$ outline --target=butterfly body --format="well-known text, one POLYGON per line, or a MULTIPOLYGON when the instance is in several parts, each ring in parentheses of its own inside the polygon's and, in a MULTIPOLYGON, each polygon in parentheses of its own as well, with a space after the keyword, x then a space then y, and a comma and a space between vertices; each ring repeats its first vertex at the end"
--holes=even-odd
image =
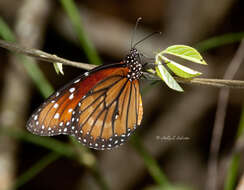
POLYGON ((48 136, 63 134, 75 136, 77 140, 87 146, 98 150, 109 149, 123 144, 141 122, 143 113, 141 97, 139 87, 139 80, 142 74, 142 65, 138 51, 133 47, 130 52, 122 62, 116 64, 104 65, 91 70, 76 78, 72 81, 49 97, 34 113, 27 123, 27 129, 31 132, 37 135, 48 136))

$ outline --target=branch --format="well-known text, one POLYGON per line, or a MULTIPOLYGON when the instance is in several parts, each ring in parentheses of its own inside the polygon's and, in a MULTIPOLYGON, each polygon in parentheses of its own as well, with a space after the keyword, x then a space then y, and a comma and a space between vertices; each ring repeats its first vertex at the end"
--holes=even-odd
MULTIPOLYGON (((47 53, 43 51, 35 49, 23 47, 18 45, 14 43, 10 43, 2 40, 0 40, 0 47, 1 47, 14 52, 24 54, 38 59, 47 62, 55 63, 56 62, 61 63, 65 65, 71 66, 87 70, 90 70, 96 67, 96 65, 93 65, 85 63, 80 62, 72 61, 59 57, 56 55, 47 53)), ((244 81, 238 80, 230 80, 216 79, 198 78, 186 79, 178 77, 175 77, 176 81, 181 83, 188 84, 195 84, 209 86, 216 87, 237 88, 244 88, 244 81)), ((157 80, 162 80, 160 79, 154 79, 157 80)))
POLYGON ((0 40, 0 47, 1 47, 14 52, 24 54, 44 61, 53 63, 57 62, 67 65, 88 70, 95 68, 97 66, 84 63, 72 61, 65 59, 59 57, 55 55, 47 53, 43 51, 31 48, 23 47, 18 45, 14 43, 10 43, 3 40, 0 40))
POLYGON ((244 88, 244 81, 238 80, 232 80, 216 79, 198 78, 187 79, 176 77, 175 76, 176 81, 181 83, 190 84, 195 84, 209 86, 216 87, 237 88, 244 88))

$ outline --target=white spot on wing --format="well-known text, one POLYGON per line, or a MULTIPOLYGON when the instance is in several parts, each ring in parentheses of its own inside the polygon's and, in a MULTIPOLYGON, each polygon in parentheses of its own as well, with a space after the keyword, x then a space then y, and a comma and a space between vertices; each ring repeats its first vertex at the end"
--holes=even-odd
POLYGON ((78 83, 80 80, 81 79, 76 79, 78 80, 74 81, 74 83, 78 83))
POLYGON ((56 108, 58 108, 59 104, 57 103, 55 103, 53 107, 56 108))
POLYGON ((89 72, 85 72, 84 74, 85 76, 89 76, 89 72))
POLYGON ((59 113, 57 113, 54 115, 54 119, 58 119, 60 117, 59 113))
POLYGON ((72 93, 69 97, 70 100, 74 98, 74 94, 72 93))
POLYGON ((70 93, 73 93, 75 90, 75 88, 71 88, 69 89, 70 93))
POLYGON ((68 111, 69 113, 73 111, 73 109, 71 107, 68 111))

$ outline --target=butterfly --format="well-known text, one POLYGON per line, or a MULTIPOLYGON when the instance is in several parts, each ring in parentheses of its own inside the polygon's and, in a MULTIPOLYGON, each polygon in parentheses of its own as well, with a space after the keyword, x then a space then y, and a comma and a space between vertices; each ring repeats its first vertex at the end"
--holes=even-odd
POLYGON ((101 150, 113 148, 123 144, 141 123, 143 114, 143 110, 139 80, 142 76, 142 69, 143 65, 141 59, 140 54, 134 46, 125 58, 119 63, 99 66, 79 76, 49 97, 31 116, 27 123, 27 129, 34 134, 44 136, 52 136, 61 134, 74 136, 80 142, 90 148, 101 150))

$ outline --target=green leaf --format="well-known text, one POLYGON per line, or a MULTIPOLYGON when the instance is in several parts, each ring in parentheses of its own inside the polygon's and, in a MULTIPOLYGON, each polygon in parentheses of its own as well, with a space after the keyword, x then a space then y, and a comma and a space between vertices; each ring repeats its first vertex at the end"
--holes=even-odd
POLYGON ((156 71, 158 76, 165 82, 168 87, 174 90, 181 92, 183 92, 183 90, 179 84, 177 82, 171 75, 167 70, 162 64, 158 64, 156 67, 156 71))
POLYGON ((200 64, 207 65, 207 64, 203 59, 203 58, 197 50, 189 46, 181 45, 174 45, 167 48, 162 52, 159 54, 170 54, 179 57, 183 59, 185 59, 192 62, 200 64))
POLYGON ((60 74, 64 75, 62 64, 63 63, 56 62, 54 63, 53 64, 53 65, 57 74, 62 73, 60 74))
POLYGON ((191 69, 185 66, 179 64, 171 60, 170 61, 166 63, 170 70, 171 70, 178 76, 184 78, 192 78, 200 75, 203 74, 199 72, 191 69))

